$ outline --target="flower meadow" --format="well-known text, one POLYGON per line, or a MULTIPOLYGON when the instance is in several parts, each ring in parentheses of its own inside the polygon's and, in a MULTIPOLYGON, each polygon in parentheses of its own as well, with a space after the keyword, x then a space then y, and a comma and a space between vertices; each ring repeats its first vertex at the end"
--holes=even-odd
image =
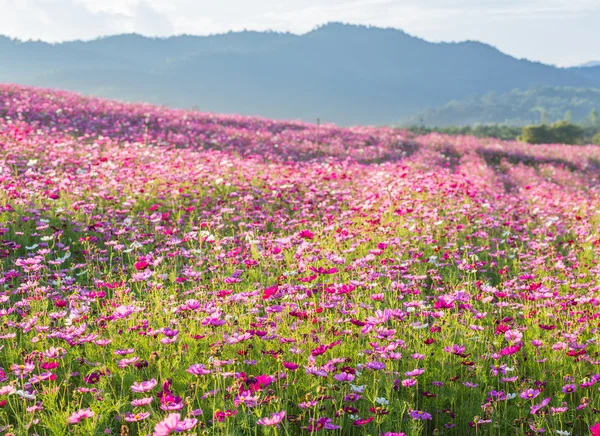
POLYGON ((8 85, 0 85, 0 430, 12 435, 313 435, 600 435, 600 147, 540 145, 431 134, 422 137, 390 128, 350 128, 201 113, 83 97, 75 94, 8 85))

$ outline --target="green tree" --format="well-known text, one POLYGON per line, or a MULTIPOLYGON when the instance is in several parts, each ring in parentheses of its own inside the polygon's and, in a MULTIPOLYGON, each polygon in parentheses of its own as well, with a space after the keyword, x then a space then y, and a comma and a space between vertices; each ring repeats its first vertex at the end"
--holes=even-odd
POLYGON ((600 132, 593 137, 592 142, 592 143, 596 145, 600 145, 600 132))
POLYGON ((582 142, 584 134, 584 130, 581 126, 571 123, 567 121, 561 121, 553 124, 550 128, 551 135, 553 138, 553 142, 557 143, 568 144, 577 144, 582 142))
POLYGON ((538 144, 549 143, 553 142, 551 133, 549 128, 545 123, 540 125, 533 125, 525 126, 522 131, 522 134, 519 139, 524 142, 532 144, 538 144))
POLYGON ((545 124, 539 125, 530 125, 523 128, 522 134, 519 140, 533 144, 557 143, 568 144, 577 144, 583 142, 584 130, 581 126, 565 121, 560 121, 549 126, 545 124))
POLYGON ((590 113, 588 117, 592 125, 596 127, 600 127, 600 115, 599 111, 595 108, 593 108, 590 113))
POLYGON ((567 110, 564 116, 564 121, 571 123, 573 120, 573 112, 571 110, 567 110))

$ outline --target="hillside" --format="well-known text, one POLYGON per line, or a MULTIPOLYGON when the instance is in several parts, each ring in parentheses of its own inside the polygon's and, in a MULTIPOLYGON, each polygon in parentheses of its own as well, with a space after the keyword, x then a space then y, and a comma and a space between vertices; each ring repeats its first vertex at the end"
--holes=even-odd
POLYGON ((564 119, 566 113, 571 112, 573 122, 587 122, 591 111, 595 108, 600 110, 600 88, 541 87, 527 90, 514 90, 510 92, 501 94, 493 93, 461 100, 455 100, 437 108, 429 108, 411 116, 401 119, 398 124, 403 125, 421 125, 442 127, 447 126, 481 124, 499 124, 522 125, 539 123, 543 119, 550 122, 564 119))
POLYGON ((145 101, 179 107, 197 107, 205 111, 258 115, 281 119, 301 119, 313 121, 317 118, 343 124, 377 124, 390 123, 428 107, 441 106, 452 100, 459 100, 491 92, 504 93, 516 88, 527 89, 541 85, 584 88, 600 85, 600 78, 589 72, 594 69, 563 69, 511 57, 486 44, 470 41, 458 43, 431 43, 397 30, 332 23, 302 35, 270 32, 243 32, 209 36, 181 36, 162 39, 130 35, 119 35, 94 40, 51 44, 0 39, 0 81, 59 88, 133 101, 145 101))

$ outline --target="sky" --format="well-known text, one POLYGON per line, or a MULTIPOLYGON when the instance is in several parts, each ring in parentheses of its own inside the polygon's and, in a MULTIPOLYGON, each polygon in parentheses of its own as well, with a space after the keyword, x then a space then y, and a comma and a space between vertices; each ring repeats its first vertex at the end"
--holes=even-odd
POLYGON ((288 31, 300 34, 331 21, 397 28, 430 41, 451 41, 476 40, 488 43, 513 56, 561 66, 577 65, 600 59, 600 0, 0 0, 0 34, 25 40, 42 40, 53 42, 77 39, 91 39, 101 36, 133 32, 151 36, 168 36, 182 34, 204 35, 241 30, 265 30, 288 31))

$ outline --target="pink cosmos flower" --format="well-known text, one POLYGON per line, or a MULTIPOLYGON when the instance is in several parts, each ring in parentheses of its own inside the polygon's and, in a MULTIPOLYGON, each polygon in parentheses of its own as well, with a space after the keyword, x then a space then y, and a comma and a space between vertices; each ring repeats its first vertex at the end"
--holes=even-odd
POLYGON ((271 417, 267 417, 259 419, 256 423, 263 426, 272 426, 279 427, 279 425, 286 415, 286 411, 282 411, 280 412, 276 412, 271 415, 271 417))
POLYGON ((245 405, 250 408, 255 407, 258 403, 258 397, 253 395, 250 391, 244 391, 234 398, 234 405, 237 406, 241 405, 241 404, 245 405))
POLYGON ((167 436, 176 431, 178 425, 180 421, 180 415, 181 414, 177 413, 170 414, 164 419, 156 424, 153 432, 153 436, 167 436))
POLYGON ((352 382, 355 378, 355 376, 351 374, 343 372, 344 373, 340 373, 333 376, 334 379, 340 382, 352 382))
POLYGON ((546 397, 548 398, 544 398, 540 404, 535 405, 531 406, 530 411, 530 412, 532 415, 536 415, 536 414, 550 403, 551 399, 550 397, 546 397))
POLYGON ((148 381, 144 381, 140 383, 136 382, 135 381, 131 387, 132 392, 141 393, 147 392, 151 390, 157 385, 157 381, 154 379, 152 379, 148 381))
POLYGON ((10 368, 16 376, 20 376, 22 377, 30 373, 35 369, 35 365, 30 362, 28 362, 23 365, 12 364, 10 368))
POLYGON ((284 367, 285 368, 291 371, 295 371, 300 366, 292 362, 285 362, 285 360, 282 364, 284 367))
POLYGON ((176 427, 176 431, 179 432, 183 432, 191 430, 198 424, 198 420, 194 418, 186 418, 178 423, 176 427))
POLYGON ((534 399, 540 394, 540 390, 534 389, 528 389, 522 392, 521 391, 520 397, 524 399, 534 399))
POLYGON ((417 368, 413 370, 408 372, 405 372, 405 376, 410 377, 416 377, 423 374, 425 371, 425 369, 423 368, 417 368))
POLYGON ((131 405, 135 407, 142 407, 148 405, 153 402, 153 397, 145 397, 147 398, 136 399, 132 401, 131 400, 131 405))
POLYGON ((124 420, 128 422, 138 422, 148 418, 151 414, 148 412, 144 412, 135 414, 130 413, 126 413, 124 420))
POLYGON ((522 334, 519 330, 513 329, 514 330, 509 330, 505 332, 505 338, 508 342, 513 343, 513 344, 518 342, 522 339, 523 335, 522 334))
POLYGON ((80 423, 83 419, 87 419, 92 417, 94 416, 94 412, 89 408, 85 409, 82 409, 78 411, 73 413, 68 419, 68 423, 71 424, 76 424, 80 423))
POLYGON ((432 420, 432 415, 426 412, 415 410, 414 410, 409 413, 410 418, 417 420, 432 420))
POLYGON ((206 369, 205 365, 201 364, 193 364, 185 371, 187 372, 194 375, 198 376, 207 375, 212 373, 212 371, 208 369, 206 369))

